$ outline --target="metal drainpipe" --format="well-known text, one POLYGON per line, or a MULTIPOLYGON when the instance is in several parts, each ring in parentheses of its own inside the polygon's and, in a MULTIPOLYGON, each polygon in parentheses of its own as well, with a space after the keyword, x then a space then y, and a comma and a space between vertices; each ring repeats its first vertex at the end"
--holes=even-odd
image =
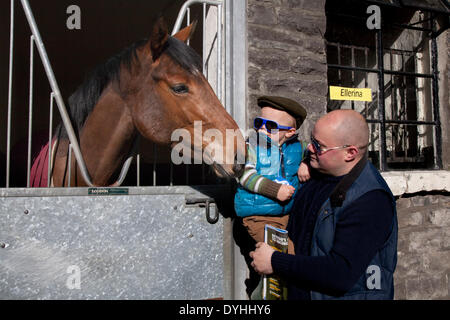
POLYGON ((386 137, 385 112, 385 104, 384 81, 384 56, 383 47, 382 28, 377 31, 377 43, 378 67, 379 71, 378 75, 379 97, 379 110, 380 130, 380 171, 386 171, 386 137))
POLYGON ((439 81, 438 58, 438 50, 437 45, 436 36, 434 32, 435 28, 435 19, 432 19, 432 27, 431 40, 432 62, 432 75, 433 73, 432 84, 433 110, 435 126, 435 139, 436 143, 435 154, 435 169, 443 169, 442 156, 442 135, 440 119, 439 108, 439 81))

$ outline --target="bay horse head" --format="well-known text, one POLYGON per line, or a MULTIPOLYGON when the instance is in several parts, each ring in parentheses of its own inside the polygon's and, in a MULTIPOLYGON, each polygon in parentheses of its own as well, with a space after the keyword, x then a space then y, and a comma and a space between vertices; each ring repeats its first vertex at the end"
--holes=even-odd
MULTIPOLYGON (((154 143, 174 146, 175 142, 170 138, 175 130, 182 129, 191 134, 190 145, 192 156, 200 154, 209 159, 216 174, 221 177, 238 177, 242 174, 245 149, 244 139, 237 124, 226 111, 202 73, 202 64, 199 55, 185 43, 191 36, 195 27, 194 23, 170 37, 165 21, 161 18, 155 23, 149 39, 137 42, 95 69, 93 73, 69 99, 72 120, 79 133, 80 147, 93 183, 100 186, 113 184, 114 174, 129 154, 138 133, 154 143), (195 137, 195 129, 200 123, 202 132, 213 129, 220 133, 224 139, 212 139, 206 136, 195 137), (221 148, 227 156, 218 160, 216 150, 221 148), (234 141, 226 141, 231 129, 235 134, 230 136, 234 141), (195 139, 200 139, 196 145, 195 139)), ((60 139, 53 168, 53 181, 55 186, 67 186, 67 139, 60 139)), ((77 168, 71 175, 71 185, 85 185, 77 168)), ((75 168, 75 161, 72 157, 72 167, 75 168)))

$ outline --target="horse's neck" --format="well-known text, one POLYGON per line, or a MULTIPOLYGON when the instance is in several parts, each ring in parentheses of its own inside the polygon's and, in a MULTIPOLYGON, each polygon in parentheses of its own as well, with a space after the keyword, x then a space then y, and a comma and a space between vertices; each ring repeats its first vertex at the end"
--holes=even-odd
POLYGON ((110 178, 122 164, 124 160, 131 151, 136 134, 136 130, 133 123, 131 113, 125 102, 118 93, 114 91, 110 84, 104 91, 97 103, 94 109, 88 117, 80 134, 81 150, 94 185, 107 185, 111 183, 110 178))

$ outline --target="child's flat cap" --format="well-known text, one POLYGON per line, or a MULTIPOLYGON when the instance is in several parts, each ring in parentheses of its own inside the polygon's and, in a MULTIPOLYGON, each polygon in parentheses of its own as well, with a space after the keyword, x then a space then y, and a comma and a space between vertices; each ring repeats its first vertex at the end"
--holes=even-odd
POLYGON ((284 97, 276 96, 262 96, 257 99, 257 103, 259 107, 263 107, 268 106, 280 110, 284 111, 288 113, 292 116, 297 119, 301 119, 300 124, 304 121, 307 115, 305 108, 295 101, 284 97))

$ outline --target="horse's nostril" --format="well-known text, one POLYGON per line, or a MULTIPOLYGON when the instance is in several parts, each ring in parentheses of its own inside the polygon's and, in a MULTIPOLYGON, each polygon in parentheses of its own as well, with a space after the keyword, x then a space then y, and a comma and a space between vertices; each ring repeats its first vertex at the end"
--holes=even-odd
POLYGON ((241 177, 244 172, 244 170, 245 166, 243 164, 235 163, 233 167, 233 172, 234 172, 236 177, 241 177))
POLYGON ((234 159, 233 170, 235 177, 239 178, 243 175, 245 167, 245 165, 240 161, 239 160, 238 154, 236 154, 234 159))

